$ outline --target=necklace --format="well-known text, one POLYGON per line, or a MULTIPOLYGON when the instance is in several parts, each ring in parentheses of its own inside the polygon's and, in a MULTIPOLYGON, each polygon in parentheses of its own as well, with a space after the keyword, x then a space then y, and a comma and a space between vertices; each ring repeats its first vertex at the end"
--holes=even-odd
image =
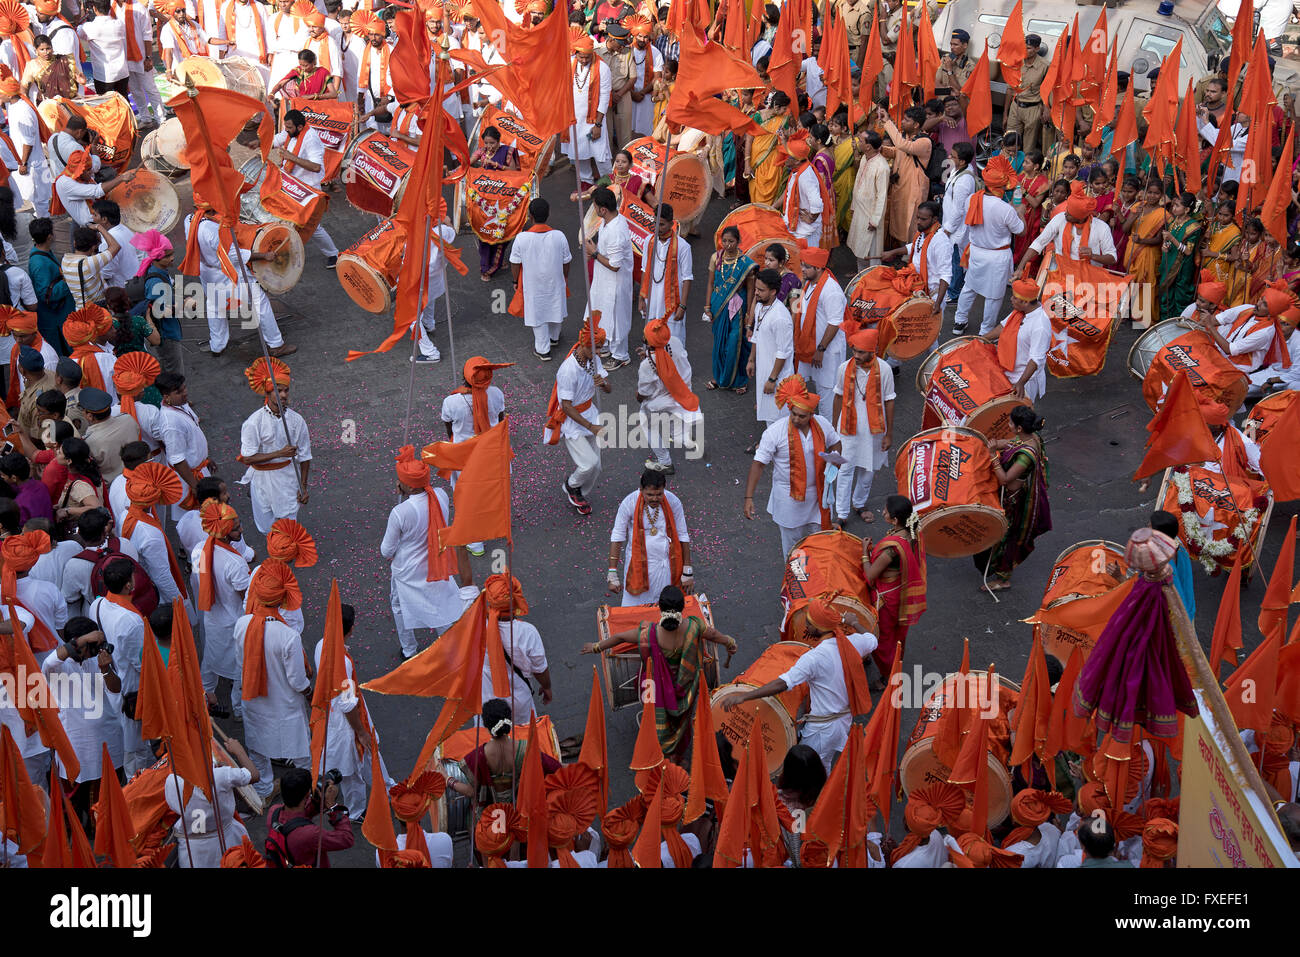
POLYGON ((649 523, 649 534, 653 536, 658 534, 658 523, 660 516, 661 506, 653 506, 647 505, 649 523))
POLYGON ((656 284, 662 284, 666 275, 666 269, 670 250, 671 236, 668 240, 659 240, 656 236, 655 261, 652 270, 652 281, 656 284), (662 243, 664 250, 662 259, 659 254, 659 247, 662 243))
POLYGON ((584 91, 589 80, 593 64, 589 64, 584 67, 579 67, 575 72, 574 85, 578 91, 584 91))

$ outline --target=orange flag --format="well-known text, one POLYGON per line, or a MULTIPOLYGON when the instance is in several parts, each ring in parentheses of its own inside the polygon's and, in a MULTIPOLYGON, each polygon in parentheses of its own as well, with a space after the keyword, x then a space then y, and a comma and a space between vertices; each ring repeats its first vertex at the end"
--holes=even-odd
POLYGON ((656 710, 653 695, 643 693, 643 707, 640 725, 630 766, 632 771, 642 771, 657 767, 663 763, 665 759, 658 737, 656 725, 656 710))
POLYGON ((94 848, 96 854, 108 857, 115 868, 129 868, 135 865, 137 854, 131 842, 134 836, 134 830, 128 805, 106 744, 102 744, 102 757, 99 801, 93 807, 96 822, 94 848))
MULTIPOLYGON (((1291 175, 1273 175, 1263 202, 1260 216, 1267 230, 1285 247, 1288 241, 1287 210, 1293 196, 1291 175)), ((1294 164, 1294 128, 1287 131, 1283 141, 1282 152, 1275 166, 1278 171, 1290 171, 1294 164)))
POLYGON ((903 111, 913 104, 912 90, 918 86, 920 81, 914 40, 909 15, 904 14, 901 18, 900 32, 897 41, 893 76, 890 86, 890 113, 895 123, 899 122, 903 111))
POLYGON ((1100 146, 1104 127, 1112 122, 1115 118, 1118 99, 1118 43, 1111 50, 1109 62, 1102 83, 1102 87, 1092 129, 1084 141, 1095 148, 1100 146))
MULTIPOLYGON (((511 68, 503 71, 519 83, 518 99, 510 98, 532 130, 544 139, 556 134, 562 137, 575 122, 572 96, 556 96, 556 91, 571 89, 572 82, 570 42, 567 17, 562 10, 546 16, 540 24, 525 28, 508 20, 497 0, 478 0, 473 9, 482 21, 490 38, 503 37, 505 43, 493 44, 504 48, 506 58, 511 68)), ((422 120, 421 129, 428 130, 422 120)))
POLYGON ((852 724, 844 751, 839 754, 807 820, 807 834, 826 845, 828 866, 838 853, 849 846, 852 828, 849 821, 853 803, 853 789, 862 790, 865 779, 865 727, 852 724))
POLYGON ((1277 674, 1277 683, 1274 704, 1275 709, 1292 720, 1300 713, 1300 639, 1300 623, 1293 631, 1287 644, 1279 650, 1277 674))
POLYGON ((1031 642, 1030 654, 1022 680, 1020 697, 1015 712, 1014 742, 1008 764, 1013 767, 1022 764, 1025 780, 1032 780, 1032 757, 1036 754, 1054 782, 1054 755, 1048 755, 1046 746, 1049 733, 1053 700, 1046 659, 1042 641, 1037 635, 1031 642))
POLYGON ((934 98, 936 72, 940 66, 940 56, 935 39, 933 27, 928 11, 928 3, 920 5, 921 18, 917 26, 917 41, 919 80, 926 102, 934 98))
POLYGON ((1256 117, 1269 110, 1277 103, 1273 87, 1267 44, 1261 35, 1254 44, 1251 51, 1251 58, 1241 90, 1241 97, 1238 110, 1252 117, 1252 127, 1256 117))
MULTIPOLYGON (((945 709, 938 720, 933 748, 935 754, 941 762, 951 767, 955 762, 965 736, 969 729, 972 712, 968 704, 945 709)), ((970 688, 966 678, 970 671, 970 647, 968 638, 963 638, 963 656, 958 673, 963 688, 970 688)))
POLYGON ((752 852, 754 867, 768 866, 772 859, 770 854, 779 838, 779 825, 776 819, 773 790, 766 772, 766 761, 760 739, 758 722, 753 722, 722 817, 715 853, 714 867, 743 867, 746 847, 752 852))
POLYGON ((503 416, 501 422, 484 432, 462 442, 439 441, 422 449, 422 459, 446 477, 457 470, 461 473, 453 493, 453 522, 438 532, 440 545, 444 548, 501 538, 512 541, 511 522, 511 462, 514 456, 510 443, 509 416, 503 416))
POLYGON ((18 845, 18 853, 25 855, 37 848, 46 837, 46 815, 39 796, 39 789, 32 786, 22 755, 7 726, 0 725, 0 817, 3 836, 18 845))
POLYGON ((1187 464, 1219 460, 1219 450, 1204 419, 1204 415, 1186 372, 1180 369, 1176 374, 1168 390, 1164 401, 1147 426, 1149 434, 1145 457, 1133 476, 1133 480, 1137 481, 1169 467, 1187 464))
POLYGON ((722 41, 723 45, 734 52, 749 48, 746 44, 746 14, 744 0, 728 0, 725 29, 722 41))
POLYGON ((11 683, 8 687, 29 689, 30 695, 20 696, 15 704, 27 734, 38 732, 42 744, 54 751, 67 778, 74 781, 81 772, 79 761, 61 720, 52 692, 42 673, 24 633, 21 621, 12 612, 9 617, 13 627, 13 634, 0 637, 0 676, 6 676, 11 683), (28 706, 27 701, 48 703, 28 706))
POLYGON ((1292 402, 1283 412, 1275 426, 1261 442, 1260 468, 1271 487, 1277 502, 1293 501, 1300 498, 1300 457, 1294 453, 1300 446, 1300 402, 1292 402))
POLYGON ((173 744, 176 756, 186 752, 193 755, 201 771, 195 772, 200 780, 190 782, 207 794, 211 791, 207 769, 212 766, 212 744, 213 734, 202 680, 200 660, 182 598, 178 597, 173 602, 173 625, 167 672, 181 721, 179 729, 173 729, 173 744), (185 739, 185 745, 177 744, 175 739, 183 735, 185 739))
MULTIPOLYGON (((1078 731, 1086 725, 1088 719, 1075 718, 1071 704, 1075 685, 1084 663, 1084 652, 1076 646, 1071 652, 1052 700, 1052 709, 1044 752, 1054 756, 1063 750, 1078 751, 1078 731)), ((1049 777, 1055 786, 1055 760, 1045 763, 1049 777)))
POLYGON ((1002 30, 1000 43, 997 50, 996 59, 1000 66, 1000 76, 1010 89, 1018 91, 1020 87, 1022 66, 1027 53, 1023 20, 1023 0, 1017 0, 1002 30))
POLYGON ((86 834, 61 785, 56 771, 52 766, 50 778, 50 809, 45 841, 42 853, 42 866, 46 868, 94 868, 98 866, 86 834))
POLYGON ((660 852, 662 820, 663 786, 663 777, 661 774, 656 788, 654 796, 647 810, 640 833, 633 847, 632 855, 637 867, 646 868, 659 868, 662 864, 660 852))
POLYGON ((680 41, 678 75, 668 102, 669 119, 679 111, 688 107, 692 96, 702 101, 729 89, 757 89, 764 85, 747 57, 739 55, 720 44, 708 42, 697 29, 688 25, 683 31, 680 41))
POLYGON ((674 106, 670 100, 668 115, 669 122, 695 128, 714 135, 722 135, 729 132, 753 135, 765 135, 765 131, 754 122, 750 116, 721 99, 710 97, 700 100, 692 90, 685 103, 674 106))
POLYGON ((876 106, 873 96, 876 78, 880 75, 883 68, 883 51, 880 37, 877 7, 872 4, 872 23, 860 71, 859 107, 864 118, 874 117, 876 106))
POLYGON ((1286 632, 1287 615, 1292 593, 1294 569, 1297 516, 1293 515, 1272 571, 1267 589, 1262 601, 1257 624, 1261 634, 1268 636, 1276 630, 1280 635, 1286 632))
POLYGON ((181 709, 154 636, 150 632, 144 639, 136 714, 141 723, 141 733, 145 741, 164 738, 175 773, 210 797, 209 772, 211 764, 210 752, 204 753, 195 749, 192 737, 187 733, 181 709))
POLYGON ((398 847, 393 821, 391 806, 376 737, 372 729, 371 736, 371 763, 372 781, 366 811, 366 819, 362 827, 362 834, 372 845, 381 851, 397 851, 398 847))
POLYGON ((1237 652, 1243 647, 1240 608, 1240 590, 1242 571, 1242 557, 1239 551, 1235 558, 1233 567, 1221 596, 1213 632, 1209 665, 1218 681, 1222 664, 1226 663, 1235 669, 1238 664, 1237 652))
MULTIPOLYGON (((833 117, 841 105, 848 107, 851 115, 853 111, 851 64, 846 25, 841 15, 835 15, 832 20, 829 34, 823 38, 818 58, 823 70, 827 91, 826 116, 833 117)), ((854 127, 853 119, 850 115, 849 129, 854 127)))
POLYGON ((1073 68, 1073 59, 1072 52, 1077 43, 1075 36, 1077 29, 1077 13, 1074 19, 1074 29, 1067 27, 1059 38, 1040 87, 1042 96, 1048 104, 1050 114, 1059 127, 1062 112, 1058 109, 1062 96, 1061 90, 1071 76, 1073 68))
POLYGON ((1235 100, 1238 77, 1251 54, 1253 46, 1254 16, 1254 0, 1241 0, 1236 19, 1233 26, 1227 75, 1227 91, 1229 105, 1235 100))
POLYGON ((529 734, 522 773, 519 782, 518 809, 527 819, 527 859, 529 868, 545 868, 549 866, 548 828, 549 818, 540 746, 536 736, 536 721, 529 725, 529 734))
POLYGON ((1130 578, 1109 591, 1093 597, 1079 598, 1059 605, 1053 608, 1041 609, 1025 621, 1035 624, 1052 624, 1085 634, 1096 640, 1104 629, 1110 618, 1128 596, 1135 582, 1135 578, 1130 578))
POLYGON ((1115 121, 1111 152, 1113 157, 1120 163, 1122 168, 1125 161, 1126 148, 1137 140, 1137 130, 1134 91, 1134 84, 1130 81, 1127 85, 1123 99, 1115 121))
POLYGON ((896 654, 886 688, 866 727, 863 746, 869 781, 868 793, 882 816, 887 830, 897 769, 901 710, 901 698, 898 693, 902 654, 896 654))
POLYGON ((310 746, 313 774, 325 767, 326 732, 333 699, 342 691, 347 680, 341 604, 337 581, 333 579, 327 606, 321 657, 311 701, 310 717, 311 735, 310 746))
MULTIPOLYGON (((988 741, 990 718, 986 717, 988 707, 981 707, 975 717, 973 727, 963 743, 962 749, 949 775, 949 782, 965 787, 969 784, 972 792, 972 830, 981 836, 986 834, 988 826, 988 741)), ((987 675, 987 691, 990 696, 997 694, 994 667, 990 665, 987 675)))
POLYGON ((608 754, 604 705, 597 669, 593 665, 593 680, 583 741, 578 761, 596 772, 599 782, 597 794, 597 803, 600 816, 604 815, 608 808, 609 773, 608 754))
POLYGON ((701 673, 697 702, 693 719, 691 773, 689 789, 683 817, 683 823, 690 823, 703 815, 706 809, 706 800, 713 799, 719 818, 723 813, 728 795, 725 776, 721 764, 714 727, 706 678, 701 673))
POLYGON ((991 124, 993 112, 991 96, 990 68, 987 39, 984 49, 971 75, 960 92, 968 98, 966 114, 967 128, 972 138, 991 124))
MULTIPOLYGON (((772 88, 783 92, 790 97, 790 110, 797 115, 798 109, 797 79, 802 63, 802 56, 795 50, 793 37, 794 17, 790 15, 787 7, 787 13, 781 16, 772 44, 772 51, 769 58, 768 75, 772 88)), ((682 87, 680 71, 677 87, 682 87)))
POLYGON ((425 15, 421 8, 397 9, 392 25, 395 40, 390 57, 390 71, 393 94, 399 103, 408 103, 430 96, 430 72, 428 68, 432 58, 431 39, 425 25, 425 15))
POLYGON ((262 101, 233 91, 204 86, 198 88, 194 97, 185 92, 171 98, 166 104, 180 121, 186 135, 182 154, 190 171, 195 202, 210 205, 222 224, 231 229, 238 222, 240 209, 239 195, 252 187, 234 165, 224 145, 234 141, 251 121, 260 114, 261 120, 257 129, 259 149, 264 159, 269 151, 273 133, 271 115, 262 101))
POLYGON ((1279 653, 1283 632, 1275 629, 1226 681, 1224 693, 1228 706, 1239 729, 1252 729, 1262 735, 1271 726, 1278 676, 1279 653))
POLYGON ((1144 109, 1144 117, 1148 124, 1148 131, 1142 147, 1153 157, 1154 168, 1162 173, 1166 165, 1175 163, 1175 137, 1173 122, 1177 107, 1177 87, 1179 60, 1182 41, 1180 37, 1173 50, 1163 61, 1150 100, 1144 109))
POLYGON ((1195 193, 1201 190, 1200 150, 1200 139, 1195 111, 1194 85, 1189 77, 1185 95, 1180 107, 1175 138, 1175 154, 1181 170, 1185 176, 1184 187, 1187 191, 1195 193))
POLYGON ((1080 96, 1094 108, 1094 125, 1099 126, 1105 121, 1099 118, 1102 90, 1106 77, 1108 53, 1110 46, 1106 9, 1103 7, 1097 20, 1079 55, 1079 60, 1083 70, 1083 78, 1079 89, 1080 96))

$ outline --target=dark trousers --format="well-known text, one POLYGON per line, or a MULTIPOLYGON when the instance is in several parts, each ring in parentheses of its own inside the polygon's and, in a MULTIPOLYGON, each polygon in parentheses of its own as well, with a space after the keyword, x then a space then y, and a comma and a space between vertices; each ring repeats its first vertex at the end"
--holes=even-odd
POLYGON ((101 95, 111 91, 119 93, 124 97, 129 97, 129 76, 116 81, 110 82, 105 82, 98 79, 93 80, 97 93, 101 95))

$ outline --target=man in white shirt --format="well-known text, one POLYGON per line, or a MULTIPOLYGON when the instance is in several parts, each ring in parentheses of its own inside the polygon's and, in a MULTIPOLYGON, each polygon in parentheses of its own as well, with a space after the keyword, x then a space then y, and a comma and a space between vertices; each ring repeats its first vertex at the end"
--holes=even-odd
POLYGON ((644 330, 645 354, 638 369, 637 400, 640 406, 640 420, 646 443, 653 456, 644 463, 647 469, 671 474, 675 471, 670 451, 672 447, 686 447, 688 455, 697 454, 702 446, 702 431, 703 418, 699 406, 699 400, 690 387, 692 372, 686 350, 680 339, 671 333, 668 321, 658 319, 646 325, 644 330))
MULTIPOLYGON (((463 366, 463 385, 444 398, 441 408, 441 417, 450 441, 457 443, 466 441, 499 424, 505 410, 505 399, 501 389, 491 384, 494 370, 510 367, 514 363, 491 363, 481 356, 473 356, 463 366)), ((484 554, 483 542, 472 542, 467 545, 468 552, 476 557, 484 554)), ((451 488, 455 489, 460 474, 457 470, 450 475, 451 488)))
POLYGON ((342 84, 344 73, 344 58, 340 47, 336 21, 328 19, 317 10, 305 18, 307 37, 301 49, 311 51, 316 57, 316 64, 326 70, 342 84))
POLYGON ((533 330, 535 355, 542 361, 552 361, 551 348, 560 337, 563 321, 567 316, 567 280, 572 256, 567 237, 563 233, 547 226, 551 206, 541 197, 531 200, 529 207, 530 226, 516 237, 512 245, 509 259, 516 291, 522 295, 522 318, 525 325, 533 330))
POLYGON ((622 606, 655 604, 664 588, 670 585, 692 589, 694 580, 689 532, 680 497, 666 489, 666 479, 662 472, 647 470, 641 475, 639 491, 629 493, 620 503, 611 534, 607 588, 612 593, 622 592, 622 606), (644 577, 639 581, 637 567, 644 567, 644 577), (620 560, 623 568, 621 581, 617 570, 620 560), (635 529, 640 524, 640 541, 635 529))
POLYGON ((965 219, 970 199, 980 185, 973 163, 975 149, 969 142, 961 142, 954 145, 950 153, 953 163, 953 171, 946 183, 942 206, 942 229, 952 248, 952 277, 947 294, 947 303, 952 304, 956 303, 963 287, 965 270, 960 263, 961 254, 969 242, 969 234, 965 219))
POLYGON ((1013 171, 1009 162, 1000 152, 991 158, 984 172, 985 189, 973 193, 966 216, 974 213, 979 222, 969 225, 968 260, 963 288, 955 313, 953 331, 955 335, 964 335, 976 296, 983 297, 983 313, 979 334, 991 332, 996 325, 1013 269, 1011 247, 1012 237, 1023 232, 1025 225, 1019 213, 1000 198, 1013 171))
POLYGON ((634 83, 628 93, 631 104, 630 124, 633 136, 650 135, 653 131, 654 103, 651 95, 655 79, 662 75, 664 67, 663 54, 648 42, 653 25, 645 18, 641 18, 631 25, 632 44, 629 52, 634 83))
MULTIPOLYGON (((209 41, 215 38, 197 21, 191 17, 185 0, 165 0, 162 4, 155 5, 167 17, 159 32, 159 52, 169 78, 177 80, 176 67, 189 56, 219 56, 220 47, 216 44, 209 48, 209 41)), ((219 15, 212 0, 207 1, 213 6, 212 19, 208 21, 216 31, 219 15)), ((199 3, 198 15, 203 16, 203 2, 199 3)))
MULTIPOLYGON (((67 156, 53 187, 59 203, 76 226, 90 226, 95 224, 96 217, 91 203, 104 199, 106 192, 123 183, 131 182, 137 170, 130 170, 102 184, 94 181, 94 173, 97 168, 89 151, 81 148, 67 156)), ((124 255, 123 251, 119 249, 114 256, 124 255)), ((107 244, 101 244, 102 249, 107 249, 107 244)), ((133 248, 129 254, 137 255, 133 248)))
POLYGON ((266 39, 271 56, 270 75, 268 79, 268 89, 272 89, 285 77, 297 68, 298 53, 307 45, 308 33, 305 22, 290 11, 294 0, 275 0, 275 13, 264 14, 267 24, 266 39))
POLYGON ((363 112, 359 119, 366 128, 388 131, 393 106, 391 72, 389 64, 391 49, 387 41, 387 27, 384 21, 368 11, 359 10, 350 18, 353 31, 364 37, 364 42, 358 51, 356 86, 360 94, 363 112))
POLYGON ((584 34, 574 42, 574 55, 572 93, 576 120, 576 141, 577 155, 573 156, 574 140, 568 137, 564 137, 563 152, 578 167, 580 179, 590 184, 612 169, 612 157, 604 121, 609 112, 612 78, 610 67, 594 53, 594 39, 584 34), (590 161, 596 170, 588 176, 582 172, 584 161, 590 161))
POLYGON ((643 270, 640 298, 641 311, 647 323, 661 318, 666 320, 673 336, 684 344, 686 336, 686 305, 693 277, 691 246, 680 233, 671 204, 661 203, 650 261, 643 270), (676 276, 677 288, 671 291, 666 284, 670 273, 676 276))
POLYGON ((152 128, 166 118, 155 80, 153 39, 154 32, 148 4, 134 0, 125 0, 118 14, 126 35, 128 70, 128 88, 137 110, 137 124, 140 129, 152 128))
POLYGON ((43 144, 44 122, 30 101, 24 96, 17 80, 7 78, 0 81, 0 101, 4 104, 9 136, 17 153, 18 167, 13 178, 23 201, 30 201, 34 207, 34 218, 47 218, 50 213, 51 180, 43 144))
POLYGON ((1248 376, 1259 371, 1269 360, 1270 354, 1275 358, 1271 361, 1281 361, 1282 351, 1286 349, 1285 333, 1280 341, 1275 342, 1279 330, 1275 320, 1296 306, 1296 300, 1284 281, 1279 280, 1265 287, 1261 296, 1253 305, 1249 303, 1224 310, 1216 315, 1200 314, 1199 320, 1201 327, 1212 339, 1228 360, 1248 376))
POLYGON ((1016 278, 1023 274, 1030 259, 1039 256, 1050 242, 1060 255, 1077 260, 1085 260, 1103 268, 1113 268, 1117 262, 1116 251, 1110 227, 1092 215, 1096 208, 1096 199, 1083 193, 1074 193, 1067 202, 1064 215, 1054 216, 1030 245, 1015 273, 1016 278))
POLYGON ((1001 324, 983 337, 997 346, 998 359, 1016 395, 1035 403, 1044 395, 1046 383, 1046 355, 1051 343, 1052 330, 1050 319, 1038 298, 1039 291, 1036 283, 1030 280, 1017 279, 1012 283, 1011 302, 1013 310, 1001 324))
POLYGON ((794 337, 797 372, 816 392, 825 406, 829 403, 834 392, 836 371, 843 363, 846 352, 845 338, 840 329, 847 302, 845 294, 828 267, 829 251, 815 246, 809 246, 800 252, 803 285, 800 295, 801 311, 794 337))
POLYGON ((495 697, 512 702, 512 723, 521 726, 532 720, 536 713, 530 680, 536 678, 543 704, 549 704, 552 699, 551 679, 545 649, 538 629, 529 622, 521 620, 519 616, 528 612, 519 581, 504 574, 495 574, 485 580, 484 589, 487 608, 497 613, 498 623, 495 635, 490 628, 486 637, 487 642, 500 641, 508 674, 502 678, 505 684, 495 681, 492 662, 495 656, 491 650, 484 656, 481 691, 483 704, 495 697), (497 694, 498 690, 508 693, 497 694))
POLYGON ((953 275, 953 244, 941 224, 942 211, 939 202, 925 201, 919 205, 916 216, 917 234, 903 253, 908 255, 910 264, 925 280, 927 293, 934 301, 936 313, 941 311, 948 294, 953 275))
POLYGON ((1285 358, 1279 349, 1277 358, 1249 376, 1251 383, 1247 396, 1262 396, 1277 390, 1285 389, 1300 390, 1300 332, 1296 329, 1300 321, 1300 309, 1292 306, 1277 317, 1279 332, 1286 337, 1285 358))
POLYGON ((811 246, 819 244, 822 236, 823 201, 820 182, 810 160, 810 146, 805 139, 793 139, 785 144, 787 169, 789 173, 782 206, 784 210, 796 209, 796 217, 793 223, 787 221, 787 226, 796 238, 811 246))
POLYGON ((122 707, 121 720, 125 768, 128 778, 153 762, 152 752, 141 736, 141 727, 132 697, 139 692, 145 625, 144 619, 130 602, 134 576, 133 564, 119 557, 104 564, 103 575, 107 596, 94 599, 86 609, 86 617, 91 618, 113 648, 114 665, 122 681, 122 707))
POLYGON ((48 683, 59 712, 59 717, 80 765, 80 772, 74 777, 55 754, 53 760, 60 777, 72 784, 98 785, 103 765, 103 747, 107 746, 110 762, 116 770, 123 765, 123 744, 120 707, 121 677, 117 672, 113 656, 107 651, 105 637, 90 618, 81 617, 69 620, 65 643, 41 659, 41 672, 48 683))
POLYGON ((92 17, 77 27, 77 33, 85 53, 89 54, 94 76, 95 91, 101 95, 111 90, 127 98, 130 92, 130 72, 127 55, 127 34, 124 22, 112 16, 112 0, 90 0, 88 6, 93 13, 92 17))
POLYGON ((270 88, 271 37, 263 4, 249 0, 230 0, 223 8, 218 34, 226 41, 223 57, 239 56, 258 66, 264 83, 270 88))
POLYGON ((747 366, 747 374, 752 381, 756 400, 756 414, 758 422, 769 424, 783 418, 774 399, 776 384, 783 375, 794 371, 794 355, 793 320, 786 306, 780 299, 781 275, 776 269, 758 271, 754 288, 753 330, 751 336, 753 346, 747 366))
POLYGON ((83 513, 78 520, 76 544, 79 550, 71 555, 66 562, 60 590, 66 605, 69 618, 84 614, 96 597, 92 584, 93 565, 104 555, 117 552, 138 562, 138 550, 130 542, 112 536, 113 519, 106 508, 96 508, 83 513))
POLYGON ((751 521, 756 515, 753 496, 765 466, 772 464, 773 472, 767 511, 779 529, 783 562, 797 543, 806 536, 829 526, 829 490, 826 486, 826 460, 823 454, 838 453, 842 447, 840 438, 828 419, 814 414, 820 402, 818 396, 808 391, 801 377, 793 375, 782 380, 776 391, 777 408, 788 407, 788 414, 767 426, 758 444, 746 483, 743 513, 751 521), (792 457, 797 464, 791 469, 792 457))
MULTIPOLYGON (((1229 133, 1229 156, 1222 159, 1223 181, 1240 182, 1248 137, 1250 118, 1249 114, 1237 112, 1232 115, 1232 121, 1229 133)), ((1198 130, 1200 135, 1212 148, 1218 140, 1219 128, 1211 123, 1208 108, 1202 105, 1197 108, 1198 130)), ((1218 120, 1220 124, 1229 121, 1226 114, 1218 120)))
POLYGON ((46 144, 47 157, 51 176, 57 180, 72 155, 78 151, 87 151, 90 159, 91 181, 101 168, 101 162, 98 156, 89 152, 91 135, 84 118, 78 114, 69 115, 66 128, 52 134, 46 144))
MULTIPOLYGON (((836 631, 842 631, 852 649, 851 654, 863 659, 877 648, 877 636, 859 629, 863 626, 852 613, 843 613, 822 596, 810 600, 808 607, 808 627, 811 635, 822 640, 798 658, 789 670, 761 687, 724 699, 723 706, 728 711, 747 701, 778 695, 801 684, 807 686, 809 695, 808 714, 801 726, 800 742, 816 750, 828 774, 847 741, 853 718, 849 684, 844 671, 844 661, 836 631), (839 624, 831 625, 837 615, 839 624)), ((861 666, 859 662, 850 657, 849 667, 861 666)), ((865 686, 865 673, 858 677, 865 686)))
POLYGON ((178 522, 184 512, 198 506, 193 500, 198 481, 207 474, 210 467, 208 440, 201 427, 199 418, 189 404, 187 384, 184 377, 174 373, 161 373, 154 382, 162 395, 158 429, 166 451, 167 465, 176 471, 186 485, 188 503, 184 501, 173 506, 172 519, 178 522))
MULTIPOLYGON (((201 674, 205 691, 210 696, 215 694, 219 679, 228 679, 238 688, 234 629, 245 610, 245 595, 249 588, 251 575, 248 563, 234 545, 242 539, 242 528, 236 512, 230 505, 209 499, 200 510, 200 520, 205 539, 193 548, 189 555, 192 571, 191 586, 203 624, 204 646, 201 674)), ((241 713, 240 697, 232 692, 232 712, 237 718, 241 713)))
MULTIPOLYGON (((325 148, 317 130, 308 126, 305 116, 301 111, 295 109, 287 111, 284 117, 284 128, 276 134, 272 142, 273 147, 278 149, 283 171, 314 189, 321 189, 325 160, 325 148)), ((311 238, 325 257, 327 270, 335 268, 339 251, 324 226, 318 224, 311 238)))
POLYGON ((273 361, 272 374, 268 374, 265 359, 256 359, 244 374, 255 392, 264 396, 264 403, 245 420, 241 428, 239 461, 248 467, 239 484, 249 485, 256 528, 265 536, 277 518, 296 519, 300 508, 308 499, 307 485, 312 456, 309 430, 302 416, 289 404, 290 376, 288 366, 273 361))
POLYGON ((851 506, 865 522, 874 522, 875 514, 866 510, 875 472, 887 466, 892 439, 896 393, 893 373, 888 363, 877 356, 878 332, 874 329, 860 331, 848 339, 853 355, 836 369, 832 411, 832 420, 841 439, 841 453, 845 461, 839 468, 836 480, 836 525, 842 527, 847 520, 851 506))
POLYGON ((629 364, 628 339, 630 331, 633 300, 633 277, 634 249, 628 224, 619 212, 618 202, 612 190, 602 187, 593 192, 592 203, 602 223, 595 241, 586 240, 586 254, 594 260, 587 317, 598 312, 598 322, 609 345, 601 356, 608 359, 607 371, 613 371, 629 364))
MULTIPOLYGON (((121 222, 121 212, 118 203, 110 199, 102 198, 94 201, 92 209, 93 222, 112 235, 118 245, 118 252, 101 273, 106 285, 124 288, 139 270, 140 260, 139 252, 131 242, 137 234, 121 222)), ((105 242, 101 247, 101 252, 108 248, 105 242)))
MULTIPOLYGON (((185 511, 175 525, 176 537, 185 553, 189 554, 207 538, 202 529, 200 514, 203 503, 213 498, 223 504, 231 504, 225 481, 216 476, 208 476, 199 480, 195 494, 196 504, 194 509, 185 511)), ((256 556, 242 536, 239 540, 231 543, 250 566, 256 556)))
POLYGON ((611 390, 597 351, 604 340, 604 332, 589 319, 583 325, 573 349, 557 369, 556 380, 549 403, 543 438, 544 444, 555 445, 562 439, 575 468, 563 485, 568 502, 584 516, 591 513, 586 497, 593 489, 601 474, 600 413, 596 400, 596 388, 608 394, 611 390))
POLYGON ((238 767, 226 767, 213 762, 212 781, 189 782, 175 774, 169 775, 164 786, 164 797, 168 807, 177 817, 172 830, 179 850, 177 864, 179 868, 220 868, 222 855, 222 841, 218 839, 218 827, 227 850, 239 847, 249 833, 235 814, 235 788, 257 783, 260 775, 241 743, 230 737, 223 745, 238 767), (212 787, 214 783, 217 794, 216 811, 202 789, 212 787))
POLYGON ((455 576, 459 575, 467 590, 473 591, 473 578, 466 549, 459 546, 443 549, 437 554, 430 554, 429 529, 431 522, 444 526, 451 524, 448 497, 442 489, 430 487, 430 466, 416 459, 412 446, 404 446, 399 452, 397 463, 398 489, 404 500, 390 511, 380 550, 381 555, 391 563, 390 602, 403 658, 411 658, 418 650, 415 629, 443 629, 454 623, 464 611, 465 601, 455 576))

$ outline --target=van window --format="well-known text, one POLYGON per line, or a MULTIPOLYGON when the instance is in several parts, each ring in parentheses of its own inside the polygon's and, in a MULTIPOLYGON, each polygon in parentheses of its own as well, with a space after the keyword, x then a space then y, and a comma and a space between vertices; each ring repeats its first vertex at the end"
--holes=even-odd
MULTIPOLYGON (((1177 40, 1168 38, 1154 34, 1148 33, 1143 38, 1140 45, 1141 50, 1155 54, 1162 61, 1175 47, 1177 40)), ((1185 55, 1180 57, 1180 67, 1187 68, 1188 62, 1185 55)))
POLYGON ((1066 22, 1037 19, 1028 19, 1025 29, 1026 34, 1037 34, 1041 37, 1059 38, 1065 31, 1067 26, 1066 22))

